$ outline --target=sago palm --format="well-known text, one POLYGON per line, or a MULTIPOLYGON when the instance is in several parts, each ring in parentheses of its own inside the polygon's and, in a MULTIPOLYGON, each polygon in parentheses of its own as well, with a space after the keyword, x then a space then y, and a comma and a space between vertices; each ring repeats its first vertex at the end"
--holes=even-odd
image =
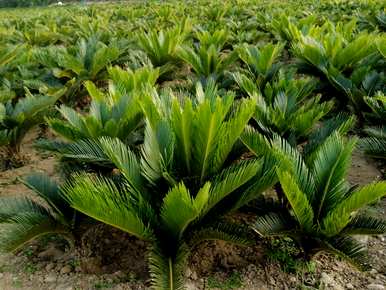
POLYGON ((19 49, 19 47, 12 47, 0 46, 0 68, 13 60, 17 56, 19 49))
POLYGON ((50 108, 54 105, 58 98, 51 96, 45 96, 33 95, 28 92, 25 98, 19 99, 15 104, 11 100, 4 104, 0 103, 0 145, 5 154, 5 160, 8 165, 15 166, 22 164, 21 147, 22 141, 26 134, 34 127, 44 122, 44 116, 48 113, 50 108))
POLYGON ((365 133, 369 136, 361 139, 359 144, 362 151, 367 155, 373 158, 380 159, 386 159, 386 126, 381 126, 383 127, 369 127, 364 129, 365 133))
POLYGON ((257 102, 256 112, 254 115, 255 127, 269 137, 276 133, 285 138, 293 145, 301 143, 305 141, 309 135, 315 128, 318 122, 331 110, 333 102, 321 102, 321 96, 312 94, 317 84, 312 79, 304 78, 295 79, 294 73, 281 73, 271 82, 265 83, 263 87, 259 87, 259 83, 252 76, 250 78, 242 74, 234 74, 234 77, 240 88, 257 102))
POLYGON ((160 69, 160 75, 166 75, 172 71, 178 61, 177 54, 176 55, 177 49, 186 39, 190 30, 190 25, 188 21, 184 21, 182 24, 170 29, 166 30, 162 30, 158 31, 154 30, 144 33, 140 33, 138 36, 139 45, 142 50, 146 53, 152 64, 160 69))
POLYGON ((316 75, 345 97, 345 99, 337 99, 344 105, 349 104, 358 116, 362 117, 363 111, 365 104, 363 100, 364 96, 373 94, 378 90, 384 89, 384 74, 377 67, 378 63, 383 61, 377 54, 376 47, 372 44, 374 39, 374 35, 363 33, 356 35, 354 31, 355 27, 355 22, 350 22, 344 25, 340 24, 334 25, 328 22, 321 27, 315 26, 310 29, 307 35, 300 34, 299 38, 293 42, 293 51, 295 55, 299 60, 298 64, 302 71, 316 75))
POLYGON ((255 81, 256 85, 260 88, 264 88, 266 83, 271 81, 277 74, 282 63, 278 61, 281 53, 283 49, 284 45, 279 43, 275 45, 273 44, 268 44, 260 48, 256 46, 252 46, 244 45, 239 47, 237 51, 238 51, 239 57, 242 61, 248 68, 242 72, 255 81))
POLYGON ((367 264, 365 247, 356 240, 352 235, 364 235, 381 234, 386 231, 386 221, 371 216, 360 210, 365 206, 376 201, 386 194, 386 182, 376 182, 360 187, 350 186, 346 179, 351 160, 351 155, 356 143, 355 139, 347 142, 338 134, 332 134, 314 153, 302 158, 299 152, 278 138, 273 146, 277 146, 277 154, 281 155, 282 161, 277 171, 278 177, 284 193, 290 205, 290 212, 273 212, 259 217, 253 227, 256 232, 263 236, 287 236, 296 241, 303 250, 306 258, 310 258, 322 251, 332 252, 346 259, 353 264, 361 268, 366 268, 367 264))
POLYGON ((182 60, 190 65, 198 79, 204 84, 210 79, 215 80, 215 81, 224 77, 224 74, 227 68, 236 60, 237 56, 236 52, 228 52, 222 51, 227 40, 226 31, 221 30, 210 33, 206 31, 197 33, 196 36, 200 43, 194 44, 193 48, 186 45, 179 48, 178 55, 182 60))
POLYGON ((365 116, 372 122, 382 124, 386 119, 386 94, 379 91, 372 97, 364 97, 364 100, 367 104, 371 110, 371 112, 367 113, 365 116))
POLYGON ((149 263, 153 289, 184 289, 183 272, 186 261, 192 248, 204 240, 218 239, 243 244, 249 243, 244 230, 219 219, 223 214, 240 207, 256 197, 264 189, 270 186, 274 177, 272 165, 262 159, 253 159, 246 161, 229 161, 231 151, 253 113, 254 105, 249 99, 235 104, 232 96, 219 98, 209 93, 203 93, 193 100, 186 98, 183 103, 168 95, 159 97, 155 94, 144 101, 147 124, 141 156, 137 157, 127 146, 117 139, 102 138, 97 142, 103 151, 116 166, 123 179, 123 183, 117 183, 103 177, 87 174, 75 175, 72 181, 65 187, 65 196, 72 207, 98 220, 116 227, 150 243, 149 263))
POLYGON ((38 50, 35 52, 34 57, 36 61, 51 69, 53 74, 59 79, 63 80, 68 88, 65 98, 69 99, 82 89, 82 84, 86 81, 95 81, 104 80, 107 75, 107 68, 115 62, 123 53, 123 48, 114 42, 107 45, 100 41, 97 36, 93 36, 87 39, 80 39, 75 45, 68 48, 56 47, 50 47, 38 50))
POLYGON ((73 235, 75 211, 69 205, 60 195, 60 189, 56 182, 45 175, 40 174, 36 174, 27 177, 23 183, 32 190, 42 202, 36 198, 24 197, 4 197, 0 198, 0 251, 5 252, 15 251, 27 243, 42 236, 56 234, 63 236, 69 243, 71 247, 74 243, 74 239, 73 235))
POLYGON ((140 103, 141 90, 154 85, 158 76, 158 70, 145 67, 135 70, 124 70, 118 67, 108 69, 111 80, 107 94, 98 89, 92 82, 86 82, 85 85, 92 99, 90 109, 88 113, 80 113, 63 104, 58 110, 64 119, 54 118, 47 119, 48 124, 53 131, 62 138, 65 139, 64 142, 52 141, 42 141, 38 143, 38 147, 48 150, 58 152, 60 156, 78 161, 82 160, 81 144, 86 145, 88 140, 92 140, 102 136, 115 137, 132 146, 141 141, 142 137, 142 129, 144 125, 142 109, 140 103))
POLYGON ((363 130, 368 136, 360 140, 360 147, 365 154, 373 158, 386 159, 386 127, 384 124, 386 120, 386 96, 379 92, 376 96, 372 97, 366 97, 365 100, 370 108, 371 108, 372 112, 367 115, 368 119, 369 119, 380 126, 367 127, 363 130))

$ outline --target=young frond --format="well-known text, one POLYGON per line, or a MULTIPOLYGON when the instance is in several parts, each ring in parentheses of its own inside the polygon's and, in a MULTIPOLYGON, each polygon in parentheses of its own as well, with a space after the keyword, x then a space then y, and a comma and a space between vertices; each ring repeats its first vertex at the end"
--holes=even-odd
POLYGON ((156 290, 160 289, 164 290, 184 290, 184 280, 183 276, 187 261, 190 251, 186 244, 182 244, 175 250, 177 254, 175 257, 169 256, 168 253, 163 252, 161 248, 156 245, 151 247, 150 250, 148 259, 152 284, 152 288, 156 290))

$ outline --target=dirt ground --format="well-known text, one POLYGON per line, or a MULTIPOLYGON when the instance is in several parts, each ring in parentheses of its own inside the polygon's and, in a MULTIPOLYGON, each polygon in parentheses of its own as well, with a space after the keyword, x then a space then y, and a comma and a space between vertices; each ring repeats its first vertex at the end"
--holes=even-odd
MULTIPOLYGON (((64 243, 55 237, 46 238, 31 244, 16 254, 0 255, 0 290, 22 289, 29 290, 44 290, 145 289, 149 289, 149 277, 145 261, 146 253, 146 244, 110 227, 103 225, 95 225, 84 235, 82 248, 77 252, 67 252, 64 243)), ((368 246, 372 268, 369 272, 362 273, 343 262, 329 255, 320 255, 314 262, 302 267, 293 266, 286 270, 282 263, 267 254, 267 242, 263 241, 251 248, 243 248, 219 242, 210 242, 203 244, 195 250, 190 260, 190 264, 186 272, 188 289, 334 289, 386 289, 386 236, 378 236, 364 239, 368 246)), ((42 171, 51 176, 55 176, 56 157, 42 154, 33 149, 32 144, 36 135, 32 134, 23 149, 29 158, 28 163, 23 167, 11 170, 0 172, 0 196, 18 196, 31 193, 17 179, 32 172, 42 171)), ((381 174, 374 161, 363 157, 360 153, 356 152, 353 157, 353 163, 349 178, 351 184, 364 184, 380 178, 381 174)), ((373 208, 380 216, 385 216, 386 200, 382 200, 373 208)))

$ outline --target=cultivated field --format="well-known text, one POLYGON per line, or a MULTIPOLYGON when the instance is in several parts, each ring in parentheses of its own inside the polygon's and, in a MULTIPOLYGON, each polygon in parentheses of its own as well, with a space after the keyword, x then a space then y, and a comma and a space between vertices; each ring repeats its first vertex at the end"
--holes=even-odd
POLYGON ((386 288, 386 165, 386 10, 384 1, 326 1, 200 0, 196 1, 134 1, 115 3, 53 5, 46 7, 0 9, 0 289, 78 290, 105 289, 377 289, 386 288))

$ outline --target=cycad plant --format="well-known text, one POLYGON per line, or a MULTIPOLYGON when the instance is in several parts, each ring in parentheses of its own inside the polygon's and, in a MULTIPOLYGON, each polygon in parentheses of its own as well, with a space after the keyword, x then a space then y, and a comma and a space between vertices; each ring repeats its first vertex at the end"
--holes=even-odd
MULTIPOLYGON (((247 77, 253 80, 256 86, 263 89, 265 87, 266 83, 272 81, 277 74, 280 68, 283 64, 279 61, 280 55, 285 45, 279 43, 275 45, 273 44, 268 44, 260 48, 256 46, 252 46, 244 45, 239 47, 237 51, 238 51, 239 57, 246 66, 247 68, 241 72, 247 76, 247 77)), ((236 78, 240 79, 241 78, 240 74, 236 74, 236 78)))
POLYGON ((12 48, 5 46, 0 45, 0 102, 5 102, 9 100, 15 96, 15 93, 12 91, 11 87, 11 83, 5 76, 7 72, 8 71, 9 71, 7 64, 11 63, 15 59, 19 52, 18 47, 12 47, 12 48))
POLYGON ((364 153, 370 157, 382 159, 386 159, 386 127, 384 124, 386 120, 386 96, 379 92, 376 96, 372 97, 366 97, 365 100, 370 108, 371 108, 372 112, 367 115, 368 119, 377 124, 378 122, 379 126, 367 127, 364 130, 368 137, 360 139, 360 146, 364 153))
POLYGON ((386 94, 379 91, 372 97, 364 97, 364 100, 370 108, 371 112, 366 114, 367 119, 371 122, 376 123, 382 124, 386 119, 386 94))
POLYGON ((234 75, 236 81, 241 89, 246 92, 251 97, 256 100, 257 105, 254 117, 254 126, 262 132, 268 137, 274 134, 278 134, 283 137, 293 145, 303 143, 315 128, 318 122, 332 109, 333 102, 321 102, 321 95, 313 95, 313 92, 316 87, 316 82, 308 78, 295 78, 294 72, 280 72, 272 82, 265 83, 264 87, 259 87, 264 81, 260 82, 252 77, 248 79, 247 75, 237 74, 234 75))
POLYGON ((15 103, 10 100, 4 104, 0 103, 0 144, 2 151, 3 149, 5 164, 7 166, 17 166, 23 164, 23 159, 21 155, 21 143, 26 134, 34 127, 44 122, 44 116, 48 113, 50 108, 54 105, 58 98, 50 96, 31 95, 27 89, 27 94, 25 98, 20 99, 15 103))
MULTIPOLYGON (((46 140, 38 143, 38 147, 48 150, 57 152, 63 157, 72 159, 76 161, 82 160, 82 145, 88 144, 88 140, 92 140, 97 139, 102 136, 106 136, 120 139, 126 144, 133 146, 142 141, 142 129, 144 125, 143 114, 140 102, 141 90, 154 86, 158 76, 158 70, 146 67, 141 68, 134 71, 130 70, 124 70, 118 67, 108 69, 111 80, 107 94, 96 87, 94 83, 86 81, 85 85, 91 98, 91 105, 88 113, 81 113, 65 105, 61 105, 58 109, 63 118, 48 118, 47 121, 51 129, 58 135, 65 140, 63 142, 46 140)), ((103 155, 96 161, 100 162, 104 160, 103 155)))
POLYGON ((365 132, 368 136, 360 140, 360 147, 363 152, 367 155, 373 158, 380 159, 386 159, 386 126, 381 126, 383 127, 369 127, 364 129, 365 132))
POLYGON ((8 47, 0 46, 0 68, 10 62, 17 56, 19 49, 19 47, 8 47))
POLYGON ((220 81, 224 76, 224 74, 228 67, 235 62, 237 55, 234 51, 229 52, 223 51, 224 46, 227 40, 227 32, 223 30, 219 30, 212 33, 206 31, 202 32, 197 32, 196 37, 199 41, 199 43, 195 43, 193 48, 185 45, 180 47, 178 51, 178 55, 182 60, 190 65, 199 81, 205 85, 209 80, 220 81))
POLYGON ((306 35, 300 34, 299 38, 293 42, 293 52, 298 60, 298 65, 301 71, 318 76, 323 81, 325 85, 329 84, 336 92, 335 94, 342 105, 349 105, 360 118, 362 118, 365 105, 363 97, 372 95, 378 90, 384 89, 385 79, 384 74, 381 70, 377 69, 378 63, 383 61, 377 52, 376 47, 373 42, 375 36, 364 32, 359 34, 355 33, 356 23, 352 21, 344 25, 340 23, 335 26, 328 21, 322 27, 316 26, 312 27, 306 35), (344 99, 338 95, 344 95, 344 99))
MULTIPOLYGON (((279 39, 286 42, 287 47, 293 41, 299 38, 303 34, 307 34, 308 32, 315 23, 317 18, 315 14, 310 15, 307 17, 294 21, 292 18, 285 14, 281 14, 274 17, 269 20, 268 31, 272 33, 279 39)), ((264 21, 267 16, 261 13, 257 16, 264 21)))
POLYGON ((41 201, 37 201, 36 197, 32 198, 28 197, 4 197, 0 198, 0 251, 5 252, 15 251, 27 243, 42 236, 56 234, 60 235, 67 240, 71 247, 74 243, 74 238, 73 234, 75 223, 75 212, 61 196, 59 186, 51 179, 47 176, 42 174, 36 174, 27 177, 23 182, 28 187, 38 196, 41 201))
POLYGON ((368 15, 359 15, 359 23, 362 29, 369 29, 373 30, 377 29, 384 32, 386 31, 386 12, 377 10, 372 13, 368 15))
POLYGON ((146 33, 142 33, 138 34, 138 38, 140 49, 144 50, 154 67, 160 68, 160 75, 167 75, 172 72, 175 66, 178 61, 177 54, 177 49, 180 45, 184 43, 190 31, 190 23, 187 21, 183 21, 182 24, 170 29, 157 31, 156 30, 152 30, 146 33))
POLYGON ((10 99, 13 97, 21 98, 25 96, 26 88, 27 88, 33 93, 54 96, 60 92, 64 93, 66 92, 63 88, 63 84, 53 75, 50 69, 41 66, 35 61, 31 55, 33 54, 33 49, 29 50, 25 48, 17 53, 17 58, 14 59, 7 65, 0 67, 0 85, 3 103, 5 99, 10 99))
POLYGON ((123 54, 124 50, 117 43, 113 42, 107 45, 100 41, 97 36, 92 36, 87 39, 80 39, 75 45, 68 48, 58 47, 50 47, 37 50, 34 55, 34 60, 51 69, 53 74, 59 79, 63 80, 68 88, 65 98, 69 100, 82 89, 82 84, 86 81, 92 81, 96 82, 101 80, 105 80, 107 76, 107 68, 113 64, 123 54))
POLYGON ((386 221, 374 217, 361 210, 365 206, 376 201, 386 194, 386 182, 375 182, 361 187, 350 186, 346 179, 347 174, 351 161, 351 155, 357 139, 346 142, 338 133, 332 135, 313 153, 303 158, 298 151, 282 140, 276 140, 275 145, 283 161, 277 170, 277 172, 282 189, 290 204, 290 212, 273 212, 259 217, 253 227, 256 232, 263 236, 287 236, 297 242, 304 252, 305 258, 309 259, 322 251, 332 252, 346 259, 353 264, 361 268, 366 268, 367 264, 365 247, 356 240, 352 235, 364 235, 381 234, 386 232, 386 221))
POLYGON ((176 98, 169 95, 149 97, 144 103, 147 125, 140 158, 118 139, 102 138, 98 142, 103 151, 115 165, 122 176, 123 182, 118 184, 101 176, 86 174, 75 175, 65 189, 65 196, 72 207, 98 220, 111 225, 149 242, 150 246, 149 261, 153 289, 184 289, 183 276, 184 266, 192 248, 204 240, 225 240, 247 245, 248 240, 242 227, 233 225, 220 219, 221 215, 238 208, 256 197, 264 189, 271 185, 274 175, 269 162, 262 159, 255 159, 240 161, 231 158, 230 153, 255 109, 251 100, 243 100, 235 104, 232 95, 220 98, 209 93, 203 93, 193 100, 187 98, 182 103, 176 98))

